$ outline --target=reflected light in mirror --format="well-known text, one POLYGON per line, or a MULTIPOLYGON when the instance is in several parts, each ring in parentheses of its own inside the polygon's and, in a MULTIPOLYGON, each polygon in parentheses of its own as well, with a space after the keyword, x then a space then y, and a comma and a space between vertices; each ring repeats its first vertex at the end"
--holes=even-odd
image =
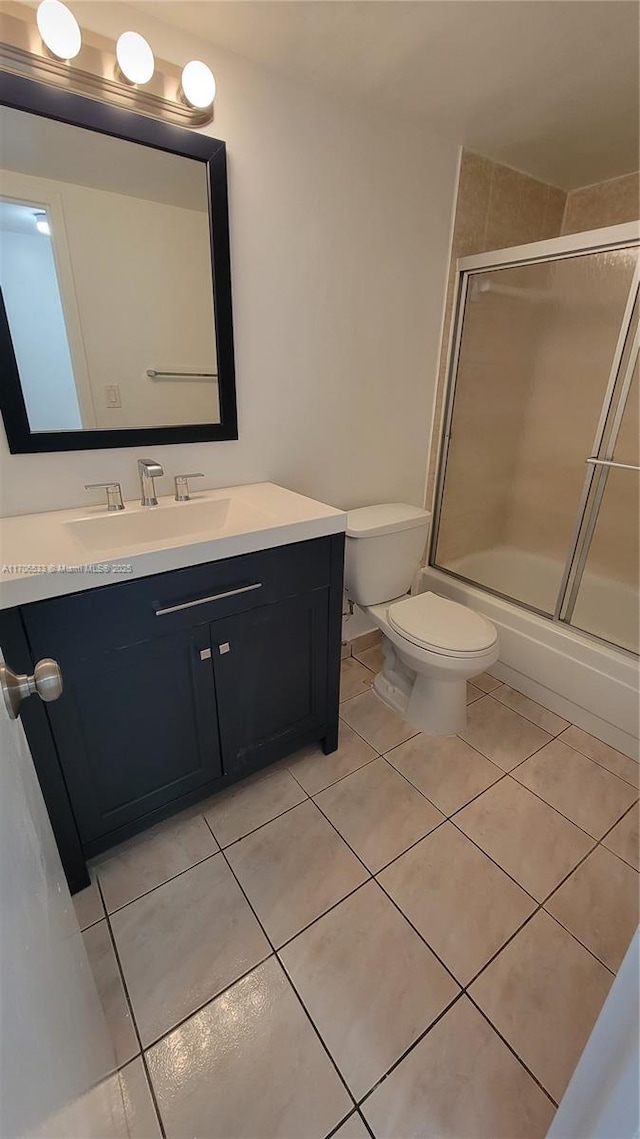
POLYGON ((43 235, 50 236, 51 232, 50 225, 45 211, 38 211, 34 213, 35 224, 37 231, 43 235))
POLYGON ((124 78, 133 85, 143 85, 149 82, 153 75, 155 67, 155 60, 151 47, 141 34, 131 31, 126 31, 118 38, 116 46, 116 55, 118 66, 124 78))
POLYGON ((182 72, 181 87, 181 93, 188 104, 195 108, 206 108, 213 103, 216 92, 216 85, 214 75, 208 66, 201 61, 193 60, 186 64, 182 72))
POLYGON ((53 55, 62 60, 70 60, 77 56, 81 47, 81 34, 79 25, 74 15, 61 0, 42 0, 38 8, 36 17, 38 29, 43 42, 53 55))

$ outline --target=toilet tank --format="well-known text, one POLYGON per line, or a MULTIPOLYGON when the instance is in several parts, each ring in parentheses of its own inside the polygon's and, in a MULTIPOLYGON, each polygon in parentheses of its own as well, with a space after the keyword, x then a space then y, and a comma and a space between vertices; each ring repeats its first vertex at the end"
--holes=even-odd
POLYGON ((408 591, 419 566, 426 540, 430 516, 428 512, 410 505, 394 503, 371 506, 349 511, 347 515, 345 565, 345 589, 349 598, 361 606, 377 604, 400 597, 408 591))

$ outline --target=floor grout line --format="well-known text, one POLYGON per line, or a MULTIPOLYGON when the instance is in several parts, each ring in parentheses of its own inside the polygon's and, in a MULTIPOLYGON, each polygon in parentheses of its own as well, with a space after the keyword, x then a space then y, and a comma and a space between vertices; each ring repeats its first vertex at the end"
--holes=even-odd
POLYGON ((603 847, 606 852, 612 855, 625 865, 634 870, 637 874, 640 873, 640 869, 630 863, 622 856, 605 845, 604 841, 616 828, 624 819, 638 808, 639 802, 636 800, 614 824, 609 829, 598 841, 598 845, 603 847))
POLYGON ((429 943, 425 937, 403 910, 399 904, 388 891, 382 883, 375 879, 379 888, 416 934, 421 940, 430 952, 453 980, 462 993, 465 988, 455 975, 429 943))
MULTIPOLYGON (((433 806, 443 814, 445 815, 446 820, 452 822, 462 834, 472 842, 501 869, 511 877, 513 881, 523 889, 526 889, 503 867, 476 842, 468 835, 462 829, 455 821, 455 817, 480 798, 485 794, 489 792, 499 784, 505 778, 511 777, 518 786, 531 794, 548 808, 557 814, 579 830, 592 842, 599 845, 602 840, 590 834, 581 827, 572 819, 565 815, 556 807, 545 800, 535 791, 525 784, 521 783, 518 779, 513 776, 513 771, 514 771, 525 763, 545 747, 549 745, 544 744, 536 751, 531 753, 531 755, 526 757, 513 768, 508 771, 506 771, 502 768, 493 760, 489 757, 478 751, 474 748, 473 750, 475 751, 485 759, 493 764, 501 773, 501 775, 489 785, 455 810, 450 814, 446 814, 433 800, 429 798, 423 790, 415 785, 403 772, 398 770, 387 758, 387 753, 379 758, 387 759, 386 760, 395 771, 406 779, 409 784, 416 790, 433 806)), ((620 817, 616 820, 602 838, 607 836, 611 831, 630 811, 635 808, 637 800, 628 807, 620 817)), ((397 856, 397 858, 402 857, 402 854, 397 856)), ((463 738, 461 737, 451 737, 454 738, 463 738)), ((462 742, 466 743, 467 741, 463 740, 462 742)), ((392 861, 396 861, 395 857, 392 861)), ((417 843, 412 844, 417 846, 417 843)), ((623 858, 622 861, 626 861, 623 858)), ((380 871, 376 871, 377 874, 380 871)), ((438 824, 439 826, 443 824, 438 824)), ((422 837, 427 837, 426 835, 422 837)))
POLYGON ((242 884, 229 861, 225 858, 228 868, 238 885, 249 907, 265 936, 280 967, 283 971, 324 1050, 329 1058, 354 1105, 355 1101, 335 1061, 317 1028, 289 975, 284 964, 279 955, 279 951, 275 946, 266 928, 262 922, 242 884))
MULTIPOLYGON (((340 717, 347 726, 365 743, 375 751, 377 756, 383 757, 387 752, 378 750, 377 746, 369 740, 351 723, 342 717, 340 717)), ((420 731, 415 731, 397 744, 393 745, 393 748, 386 748, 387 751, 393 750, 397 747, 399 747, 420 735, 420 731)))
POLYGON ((367 871, 368 877, 360 883, 316 917, 309 922, 275 949, 278 954, 288 947, 292 942, 305 933, 316 924, 350 898, 366 885, 375 880, 374 875, 367 871))
MULTIPOLYGON (((504 774, 504 769, 493 759, 487 756, 476 747, 458 733, 453 736, 446 737, 428 736, 424 733, 418 732, 417 735, 423 735, 427 739, 436 739, 440 738, 453 739, 458 739, 473 751, 477 755, 491 763, 496 767, 504 774)), ((398 750, 411 740, 417 738, 413 736, 406 740, 382 753, 386 758, 393 752, 398 750)), ((478 703, 478 700, 474 700, 470 704, 478 703)), ((467 703, 466 708, 472 706, 467 703)))
MULTIPOLYGON (((475 1001, 471 997, 468 991, 469 988, 486 968, 500 955, 502 951, 522 930, 543 907, 543 903, 539 903, 535 898, 531 898, 536 903, 536 907, 512 934, 507 940, 496 952, 482 967, 472 978, 468 983, 462 984, 421 933, 410 920, 395 900, 387 891, 382 884, 378 880, 376 875, 382 872, 381 870, 371 875, 365 882, 361 883, 353 890, 338 901, 334 905, 314 919, 289 939, 277 948, 274 947, 274 953, 281 966, 284 970, 286 975, 316 1034, 320 1040, 324 1049, 330 1057, 331 1061, 347 1091, 359 1108, 362 1103, 366 1101, 378 1085, 383 1082, 402 1061, 429 1033, 458 1000, 464 995, 468 996, 474 1005, 483 1016, 487 1022, 500 1038, 514 1056, 535 1082, 556 1107, 558 1106, 555 1101, 540 1082, 529 1069, 522 1059, 508 1042, 504 1038, 493 1023, 485 1013, 477 1006, 475 1001), (318 922, 332 910, 335 909, 370 881, 375 881, 378 886, 382 891, 394 907, 413 930, 427 948, 438 961, 459 988, 459 991, 453 999, 416 1039, 390 1067, 369 1091, 360 1099, 356 1101, 339 1069, 337 1064, 330 1052, 322 1037, 296 987, 291 976, 286 968, 286 966, 280 957, 280 952, 305 932, 318 922)), ((248 903, 271 945, 273 945, 265 928, 260 921, 256 912, 253 907, 240 882, 236 879, 248 903)), ((338 831, 338 835, 349 848, 355 854, 353 850, 338 831)), ((582 943, 569 931, 565 931, 571 936, 582 945, 582 943)), ((334 1131, 337 1130, 345 1122, 344 1118, 334 1131)), ((424 839, 420 838, 413 846, 417 845, 424 839)), ((346 1118, 350 1118, 355 1113, 351 1112, 346 1118)), ((391 861, 395 861, 403 855, 401 854, 391 861)), ((585 859, 593 852, 589 851, 585 859)), ((442 822, 449 821, 445 817, 442 822)), ((499 869, 503 868, 496 863, 499 869)), ((381 869, 386 869, 389 864, 381 869)), ((233 873, 233 869, 230 865, 231 872, 233 873)), ((583 946, 588 953, 587 947, 583 946)), ((549 917, 553 917, 553 915, 548 914, 549 917)), ((429 834, 435 833, 432 830, 429 834)), ((329 1133, 333 1136, 334 1132, 329 1133)), ((223 994, 217 994, 218 997, 223 994)), ((366 1120, 363 1121, 366 1126, 366 1120)), ((434 830, 438 830, 437 826, 434 830)), ((406 850, 401 853, 406 853, 406 850)), ((380 758, 384 758, 382 755, 380 758)), ((324 812, 320 812, 324 815, 324 812)), ((329 819, 327 821, 332 822, 329 819)))
MULTIPOLYGON (((280 945, 276 947, 249 898, 240 880, 225 855, 225 850, 221 849, 208 858, 212 858, 221 853, 234 880, 238 886, 248 906, 259 925, 272 951, 262 958, 233 980, 203 1002, 196 1008, 148 1044, 143 1046, 141 1040, 132 1004, 124 976, 124 971, 120 959, 112 929, 109 921, 109 929, 112 940, 121 977, 132 1015, 132 1019, 142 1052, 150 1050, 174 1031, 200 1012, 209 1004, 220 997, 232 987, 243 979, 272 956, 277 956, 279 952, 318 921, 354 894, 359 889, 373 879, 373 874, 361 863, 366 872, 367 877, 350 891, 313 919, 280 945)), ((191 867, 166 881, 173 881, 195 867, 191 867)), ((144 896, 154 892, 159 886, 148 891, 144 896)), ((127 906, 123 906, 113 913, 119 912, 127 906)), ((111 915, 104 914, 107 920, 111 915)), ((203 865, 201 862, 194 865, 203 865)), ((342 836, 338 837, 344 842, 342 836)), ((269 825, 267 821, 264 825, 269 825)), ((209 825, 205 818, 205 822, 209 825)), ((206 859, 202 862, 210 860, 206 859)), ((322 813, 318 807, 319 812, 322 813)))
MULTIPOLYGON (((305 797, 299 802, 279 812, 271 818, 258 825, 222 847, 204 814, 198 815, 205 823, 218 848, 214 851, 185 868, 166 878, 161 882, 110 911, 109 915, 114 915, 158 889, 169 882, 173 881, 206 862, 212 858, 240 842, 245 838, 261 829, 265 826, 288 813, 312 798, 298 783, 305 797)), ((98 882, 98 869, 96 865, 95 869, 96 875, 96 885, 98 882)), ((101 889, 101 894, 106 915, 106 907, 103 894, 101 889)), ((93 921, 92 926, 98 923, 93 921)))
MULTIPOLYGON (((448 821, 452 823, 460 833, 469 841, 495 865, 500 870, 538 905, 542 904, 535 896, 489 853, 473 838, 467 834, 455 820, 455 816, 451 816, 448 821)), ((595 848, 596 840, 592 840, 595 844, 580 861, 583 861, 595 848)), ((573 873, 574 867, 568 872, 567 878, 573 873)))
POLYGON ((166 1131, 160 1110, 155 1090, 150 1074, 138 1026, 117 945, 111 924, 110 916, 106 911, 104 897, 98 878, 96 881, 105 910, 105 916, 113 950, 131 1017, 132 1023, 140 1049, 139 1056, 142 1063, 149 1092, 157 1118, 159 1128, 163 1139, 167 1139, 166 1131))
MULTIPOLYGON (((445 815, 437 805, 430 800, 421 789, 416 787, 404 774, 405 773, 399 771, 386 759, 386 755, 384 754, 377 753, 376 757, 372 757, 372 759, 368 761, 362 767, 355 770, 342 777, 338 780, 336 780, 334 784, 330 784, 329 786, 335 786, 339 782, 345 779, 349 778, 349 776, 363 769, 363 767, 368 766, 368 763, 373 762, 373 758, 379 758, 384 760, 388 763, 389 767, 404 779, 412 789, 416 790, 419 794, 436 809, 440 811, 443 816, 442 820, 434 827, 419 838, 413 843, 402 851, 388 862, 378 869, 374 871, 371 871, 362 860, 355 850, 345 838, 338 829, 329 817, 325 813, 320 806, 315 800, 315 798, 313 795, 309 795, 301 785, 300 785, 303 792, 305 793, 306 797, 301 803, 296 804, 275 816, 271 819, 267 820, 263 823, 249 832, 245 835, 234 841, 224 848, 220 848, 219 850, 208 856, 204 859, 183 871, 179 872, 179 874, 172 876, 174 877, 166 880, 167 881, 171 881, 192 869, 206 861, 210 858, 215 856, 215 854, 219 853, 223 853, 227 849, 234 845, 238 842, 242 841, 242 837, 243 838, 248 836, 246 835, 255 833, 263 827, 269 825, 269 823, 275 821, 275 819, 279 818, 293 810, 298 806, 302 806, 302 803, 309 800, 313 802, 322 815, 326 820, 332 827, 336 832, 341 841, 344 842, 351 852, 358 860, 364 868, 368 875, 368 877, 365 882, 361 883, 356 887, 327 910, 317 917, 310 922, 279 947, 280 949, 284 948, 288 944, 312 925, 327 913, 328 913, 338 905, 344 900, 352 894, 369 880, 373 877, 377 882, 377 876, 387 869, 412 849, 435 832, 443 823, 447 821, 452 822, 458 831, 469 841, 496 866, 500 870, 505 874, 521 889, 535 902, 536 908, 528 918, 522 924, 519 928, 520 929, 526 924, 528 920, 532 917, 541 909, 545 906, 547 902, 575 872, 589 856, 593 853, 596 848, 600 843, 601 840, 597 840, 594 836, 588 834, 588 832, 582 832, 595 844, 565 876, 551 892, 545 897, 544 901, 541 902, 524 887, 523 887, 521 883, 516 879, 498 862, 473 839, 469 836, 458 826, 454 820, 456 815, 462 811, 473 802, 479 798, 487 791, 491 790, 492 787, 494 787, 505 778, 511 775, 511 771, 506 772, 496 764, 481 752, 477 752, 484 758, 489 762, 492 762, 497 769, 502 772, 502 775, 492 784, 487 788, 480 792, 470 800, 455 811, 450 815, 445 815)), ((524 789, 527 790, 553 811, 555 811, 573 825, 578 826, 572 820, 565 816, 554 807, 539 796, 529 788, 528 789, 525 785, 524 789)), ((478 975, 488 966, 509 942, 513 939, 514 933, 483 967, 473 979, 474 981, 478 975)), ((600 959, 587 948, 580 940, 570 930, 565 930, 572 935, 571 936, 589 952, 594 956, 596 960, 600 961, 600 959)), ((204 815, 202 815, 203 820, 207 826, 216 842, 218 841, 213 831, 213 829, 204 815)), ((117 913, 128 905, 132 904, 133 901, 137 901, 139 899, 132 899, 132 902, 124 904, 126 906, 121 907, 117 910, 112 911, 112 913, 117 913)), ((160 885, 165 884, 160 882, 159 886, 154 887, 149 891, 142 895, 137 896, 139 897, 143 897, 147 894, 153 892, 153 890, 158 889, 160 885)), ((624 816, 624 815, 619 819, 615 821, 610 829, 603 837, 610 832, 624 816)), ((249 905, 253 908, 242 887, 237 878, 236 878, 249 905)), ((625 813, 625 815, 635 808, 635 802, 629 806, 629 807, 625 813)), ((225 859, 235 878, 236 876, 231 867, 227 859, 225 859)), ((423 938, 425 942, 431 950, 433 952, 432 948, 427 941, 423 938)), ((600 962, 606 968, 611 972, 605 964, 604 962, 600 962)), ((406 920, 408 920, 401 909, 400 910, 401 914, 402 913, 406 920)), ((524 786, 518 782, 520 781, 515 780, 520 787, 524 786)), ((526 759, 521 761, 522 764, 530 757, 526 757, 526 759)), ((274 952, 278 953, 278 949, 274 947, 274 952)), ((539 750, 548 745, 543 744, 539 750)), ((321 794, 321 791, 314 793, 317 795, 321 794)), ((562 926, 563 929, 565 929, 561 922, 557 923, 562 926)), ((615 852, 609 852, 616 857, 615 852)), ((457 978, 453 977, 457 984, 458 983, 457 978)), ((420 937, 419 931, 415 930, 416 934, 417 932, 420 937)), ((321 790, 326 790, 329 788, 324 788, 321 790)), ((549 916, 553 917, 553 915, 549 913, 549 916)), ((268 939, 271 945, 272 944, 270 939, 268 939)), ((266 937, 266 931, 263 929, 266 937)), ((378 882, 378 886, 382 884, 378 882)), ((444 965, 444 961, 440 963, 444 965)), ((532 755, 537 753, 533 752, 532 755)), ((401 744, 396 746, 402 746, 401 744)), ((520 764, 516 765, 520 767, 520 764)), ((581 830, 583 828, 577 828, 581 830)), ((626 862, 625 865, 629 865, 626 862)), ((262 929, 262 923, 260 923, 262 929)), ((369 742, 365 740, 364 742, 369 742)), ((412 926, 412 928, 416 928, 412 926)), ((104 897, 103 902, 104 904, 104 897)), ((450 975, 454 976, 453 974, 450 975)))
POLYGON ((591 949, 553 913, 546 909, 546 902, 545 906, 540 908, 546 916, 551 918, 585 950, 605 969, 609 972, 614 980, 616 976, 616 972, 609 966, 591 949))
POLYGON ((355 1106, 343 1117, 339 1121, 323 1139, 332 1139, 340 1130, 348 1122, 359 1115, 357 1106, 355 1106))
POLYGON ((543 705, 515 689, 504 681, 498 687, 485 695, 491 695, 496 702, 507 708, 540 729, 546 732, 554 738, 557 738, 572 725, 571 723, 543 705), (510 692, 514 692, 541 708, 551 716, 555 716, 564 723, 565 726, 557 731, 551 731, 523 712, 515 708, 506 701, 502 700, 495 694, 499 692, 501 688, 507 688, 510 692))
MULTIPOLYGON (((237 880, 230 865, 225 858, 227 866, 245 898, 264 934, 271 951, 233 980, 203 1002, 192 1011, 148 1044, 143 1046, 132 1002, 127 985, 124 970, 117 947, 117 943, 110 922, 108 922, 111 939, 122 982, 130 1009, 134 1028, 140 1045, 140 1051, 142 1056, 176 1030, 199 1013, 206 1007, 236 984, 247 977, 251 972, 275 955, 275 951, 271 941, 245 895, 243 888, 237 880)), ((223 854, 222 850, 215 853, 223 854)), ((107 920, 111 916, 107 914, 107 920)), ((147 892, 152 893, 153 889, 147 892)))
MULTIPOLYGON (((95 884, 100 896, 104 909, 104 915, 85 927, 85 931, 91 928, 101 920, 106 920, 112 946, 140 1051, 137 1055, 118 1067, 119 1072, 138 1058, 142 1059, 148 1085, 163 1137, 166 1135, 154 1088, 151 1079, 145 1053, 216 1000, 257 968, 275 956, 324 1051, 329 1058, 340 1080, 355 1106, 355 1110, 350 1110, 329 1134, 327 1139, 340 1129, 346 1121, 358 1114, 369 1134, 374 1135, 360 1109, 361 1104, 365 1102, 375 1090, 428 1034, 462 996, 466 995, 477 1010, 549 1100, 557 1107, 556 1102, 547 1090, 472 997, 468 991, 482 973, 500 956, 503 951, 542 910, 549 917, 614 977, 615 973, 590 950, 572 931, 567 929, 558 919, 545 908, 548 902, 587 860, 622 820, 634 810, 637 803, 637 799, 627 807, 621 816, 613 822, 600 839, 594 837, 531 789, 514 777, 513 772, 554 740, 560 737, 567 727, 554 734, 549 732, 521 713, 481 689, 482 696, 470 704, 477 703, 486 696, 492 697, 495 703, 510 710, 517 716, 546 732, 551 738, 517 764, 510 771, 506 771, 492 759, 464 739, 463 742, 483 758, 494 765, 501 774, 489 787, 485 788, 449 815, 434 802, 387 758, 388 753, 394 751, 421 733, 417 732, 383 754, 352 725, 340 717, 347 726, 374 751, 374 755, 360 766, 340 777, 313 794, 308 792, 285 763, 283 767, 292 777, 303 793, 304 797, 301 801, 275 815, 230 843, 167 879, 109 913, 106 908, 103 891, 96 872, 95 884), (424 1031, 403 1053, 367 1093, 360 1100, 356 1100, 331 1053, 324 1041, 282 960, 279 955, 288 945, 371 881, 375 882, 395 908, 445 970, 459 988, 458 993, 424 1031), (167 882, 172 881, 214 857, 219 853, 222 854, 228 868, 239 888, 247 904, 263 933, 271 950, 268 954, 240 976, 208 999, 200 1006, 174 1025, 145 1048, 143 1046, 118 951, 111 923, 111 917, 123 909, 151 893, 167 882), (535 902, 535 908, 502 945, 466 984, 461 983, 437 954, 427 940, 413 924, 404 912, 401 907, 378 880, 378 876, 386 870, 407 853, 437 831, 445 821, 451 822, 461 834, 526 894, 535 902), (226 855, 226 851, 250 835, 282 817, 307 801, 311 801, 321 815, 330 825, 340 840, 356 858, 367 874, 366 878, 327 909, 277 947, 273 943, 226 855), (541 902, 533 896, 475 841, 467 835, 455 821, 455 817, 511 774, 515 783, 583 833, 593 844, 587 852, 541 902), (379 869, 372 872, 316 801, 314 797, 362 770, 376 758, 382 758, 391 770, 397 774, 443 816, 441 821, 379 869)), ((611 775, 625 785, 637 790, 632 784, 571 745, 573 751, 587 759, 597 767, 611 775)), ((344 703, 357 698, 373 690, 369 685, 364 691, 348 698, 344 703)), ((213 838, 218 842, 211 826, 204 814, 200 814, 213 838)), ((625 859, 605 847, 608 853, 619 859, 624 865, 629 866, 625 859)), ((360 666, 371 671, 368 666, 359 661, 360 666)))
MULTIPOLYGON (((532 899, 536 903, 536 907, 520 926, 505 942, 468 983, 467 987, 474 983, 478 978, 502 952, 525 926, 542 910, 551 918, 601 965, 615 977, 616 973, 612 970, 586 945, 552 913, 546 909, 547 903, 591 856, 602 843, 592 838, 594 844, 576 864, 540 902, 531 894, 481 847, 458 827, 459 832, 470 841, 532 899)), ((633 809, 634 804, 629 810, 633 809)))
MULTIPOLYGON (((626 787, 630 788, 635 792, 637 797, 640 796, 640 789, 629 782, 603 766, 585 754, 565 743, 564 746, 569 747, 572 752, 586 760, 597 770, 606 775, 610 776, 619 783, 626 787)), ((559 733, 549 741, 538 748, 523 760, 516 764, 514 768, 510 769, 509 774, 527 762, 532 756, 537 754, 553 742, 559 742, 563 743, 561 737, 563 733, 559 733)))
POLYGON ((357 1105, 360 1110, 362 1105, 369 1099, 381 1084, 385 1082, 406 1058, 412 1052, 416 1049, 425 1038, 439 1023, 449 1012, 457 1002, 461 1000, 465 994, 462 988, 455 996, 441 1011, 418 1037, 411 1044, 389 1068, 359 1100, 357 1105))
POLYGON ((502 1041, 514 1057, 528 1073, 530 1077, 539 1088, 551 1102, 556 1109, 559 1107, 558 1103, 519 1055, 509 1042, 499 1030, 480 1006, 471 995, 467 991, 466 995, 476 1009, 502 1041))
MULTIPOLYGON (((169 876, 149 889, 110 911, 107 912, 102 886, 98 886, 105 905, 105 916, 111 917, 118 913, 120 913, 129 906, 134 904, 163 886, 183 876, 192 870, 217 856, 222 851, 219 849, 212 852, 208 855, 174 874, 169 876)), ((96 874, 96 881, 99 885, 99 879, 96 874)))
MULTIPOLYGON (((287 769, 291 775, 299 785, 305 791, 309 798, 313 799, 323 791, 335 785, 356 772, 360 770, 381 756, 376 751, 374 754, 357 767, 352 770, 341 775, 326 785, 313 792, 308 792, 295 774, 295 770, 291 768, 287 769)), ((361 736, 357 736, 363 743, 367 743, 361 736)), ((340 721, 347 726, 346 721, 340 721)), ((316 757, 321 759, 321 756, 316 757)), ((358 734, 354 732, 355 736, 358 734)), ((324 758, 330 758, 325 756, 324 758)), ((370 747, 371 745, 366 745, 370 747)))
MULTIPOLYGON (((227 850, 243 841, 245 839, 256 833, 264 827, 290 813, 312 798, 307 792, 304 792, 304 798, 297 803, 285 808, 256 826, 240 835, 224 845, 220 844, 218 839, 215 840, 219 843, 220 852, 227 850)), ((216 837, 211 826, 205 818, 205 821, 209 827, 214 838, 216 837)))
MULTIPOLYGON (((241 883, 237 877, 231 865, 225 855, 225 861, 231 872, 234 878, 238 884, 246 901, 264 933, 276 956, 283 949, 327 914, 338 906, 369 881, 374 880, 378 885, 414 931, 421 939, 427 947, 434 955, 447 972, 451 976, 455 983, 461 986, 462 991, 466 991, 466 988, 473 983, 480 975, 496 958, 502 951, 524 927, 546 904, 546 903, 553 895, 568 879, 578 868, 593 852, 599 843, 592 836, 588 836, 595 844, 576 865, 568 873, 541 903, 532 895, 514 878, 480 846, 455 824, 454 820, 454 816, 464 809, 469 803, 460 808, 450 816, 443 816, 442 821, 424 835, 423 835, 412 844, 397 855, 382 867, 374 872, 370 871, 368 867, 363 862, 355 850, 339 831, 330 818, 324 812, 320 806, 315 801, 314 797, 307 794, 307 798, 301 802, 312 801, 320 813, 332 827, 341 841, 346 845, 351 852, 358 860, 365 870, 368 876, 365 880, 337 901, 330 907, 304 926, 278 947, 274 945, 265 928, 260 920, 241 883), (483 854, 500 870, 505 874, 530 897, 535 904, 535 908, 532 912, 518 928, 496 952, 482 967, 465 986, 458 980, 445 963, 438 955, 426 939, 408 918, 402 909, 388 893, 382 884, 378 880, 377 876, 387 869, 412 849, 434 833, 446 821, 452 822, 463 836, 475 846, 483 854)), ((187 1020, 194 1016, 213 1000, 220 996, 231 987, 246 976, 252 971, 269 958, 265 957, 258 962, 250 969, 243 974, 213 996, 207 999, 204 1003, 175 1025, 169 1030, 147 1047, 152 1047, 167 1035, 168 1035, 187 1020)), ((222 848, 211 855, 183 871, 166 881, 171 881, 199 865, 221 852, 224 856, 224 852, 242 839, 237 839, 227 847, 222 848)), ((303 803, 299 803, 279 814, 272 819, 266 821, 249 833, 254 833, 258 830, 286 814, 295 809, 296 806, 301 806, 303 803)), ((565 931, 571 936, 588 952, 606 968, 611 972, 606 965, 589 950, 569 929, 565 931)), ((408 780, 405 781, 415 790, 422 795, 425 800, 438 809, 426 795, 418 788, 408 780)), ((501 777, 490 786, 495 786, 499 782, 510 774, 510 772, 504 772, 502 768, 497 768, 503 772, 501 777)), ((215 835, 211 826, 205 816, 202 815, 203 820, 214 838, 215 840, 215 835)), ((160 887, 157 886, 146 892, 147 894, 160 887)), ((543 800, 540 800, 550 807, 551 811, 556 809, 552 807, 543 800)), ((635 805, 633 803, 625 814, 632 810, 635 805)), ((486 792, 482 791, 474 798, 476 799, 486 792)), ((385 759, 385 756, 378 754, 377 758, 385 759)), ((128 903, 119 909, 121 910, 132 903, 128 903)), ((388 764, 392 770, 396 771, 392 764, 388 764)), ((356 774, 352 772, 342 778, 348 778, 350 774, 356 774)), ((558 923, 564 930, 565 928, 559 921, 558 923)), ((549 917, 554 917, 545 910, 549 917)), ((401 772, 396 773, 405 778, 401 772)), ((116 913, 121 911, 117 910, 111 912, 116 913)), ((618 823, 616 821, 611 829, 618 823)), ((100 892, 104 902, 101 888, 100 892)), ((111 934, 113 936, 110 925, 109 926, 111 934)), ((492 787, 485 789, 489 791, 492 787)), ((139 896, 141 897, 146 896, 146 894, 139 896)), ((482 757, 488 759, 488 757, 484 756, 482 757)), ((337 782, 343 781, 339 779, 337 782)), ((137 901, 137 898, 132 901, 137 901)), ((361 768, 356 770, 363 770, 361 768)), ((105 915, 109 917, 112 915, 105 915)), ((494 764, 495 767, 499 766, 494 764)), ((368 764, 362 765, 367 766, 368 764)), ((163 885, 164 883, 158 884, 163 885)), ((121 965, 120 968, 122 973, 121 965)), ((558 920, 554 918, 553 920, 558 920)), ((330 785, 334 786, 335 784, 330 785)), ((473 802, 474 800, 469 801, 473 802)))
MULTIPOLYGON (((418 838, 387 862, 377 869, 372 871, 367 867, 368 873, 375 878, 380 874, 387 869, 433 834, 449 820, 444 815, 443 818, 433 827, 418 838)), ((349 843, 337 829, 333 823, 330 824, 334 827, 342 840, 357 857, 359 857, 349 843)), ((331 821, 328 816, 324 815, 330 823, 331 821)), ((322 812, 322 808, 317 804, 316 805, 322 812)))
MULTIPOLYGON (((568 747, 589 760, 602 770, 607 772, 628 786, 632 787, 636 792, 640 794, 640 782, 632 782, 623 776, 619 775, 615 772, 567 741, 561 740, 568 747)), ((631 762, 635 763, 636 761, 625 755, 623 752, 618 753, 631 762)), ((639 781, 640 779, 640 764, 636 764, 639 768, 639 781)), ((569 727, 578 727, 578 725, 570 724, 569 727)), ((561 738, 564 732, 557 738, 561 738)), ((604 744, 605 741, 597 741, 604 744)), ((597 736, 592 738, 597 740, 597 736)), ((564 729, 565 732, 570 729, 564 729)), ((585 729, 578 729, 582 731, 585 729)), ((605 744, 608 748, 609 745, 605 744)))
MULTIPOLYGON (((550 803, 537 792, 530 787, 513 776, 511 771, 506 774, 511 776, 520 787, 527 791, 548 807, 574 826, 594 842, 598 843, 602 840, 585 830, 585 828, 565 814, 557 807, 550 803)), ((625 816, 621 815, 611 826, 605 833, 606 834, 625 816)), ((624 814, 636 804, 637 798, 629 807, 625 809, 624 814)))
MULTIPOLYGON (((451 821, 453 816, 457 814, 479 798, 493 787, 506 778, 507 773, 493 764, 500 773, 492 783, 475 794, 468 800, 449 814, 446 812, 419 787, 411 781, 407 775, 397 769, 391 764, 394 770, 398 771, 417 791, 425 797, 427 801, 444 815, 447 821, 451 821)), ((386 760, 390 763, 392 761, 386 760)))
POLYGON ((358 1110, 358 1115, 364 1126, 368 1135, 373 1139, 376 1139, 373 1130, 364 1116, 359 1105, 358 1110))
MULTIPOLYGON (((556 1102, 489 1018, 476 1003, 468 992, 469 987, 485 969, 517 935, 540 910, 543 904, 539 903, 537 907, 488 962, 466 985, 462 985, 393 899, 375 877, 371 876, 352 891, 337 902, 331 908, 320 915, 267 956, 256 964, 214 996, 208 999, 203 1005, 170 1029, 147 1047, 152 1048, 163 1039, 189 1020, 268 960, 274 955, 284 972, 315 1033, 349 1095, 358 1108, 407 1056, 428 1034, 460 998, 466 995, 525 1070, 553 1104, 557 1107, 556 1102), (369 881, 375 881, 404 919, 410 926, 459 987, 459 991, 454 998, 390 1067, 361 1099, 356 1101, 311 1016, 294 983, 279 955, 281 950, 316 923, 329 912, 334 909, 369 881)), ((239 880, 235 878, 247 902, 264 933, 269 943, 273 948, 273 943, 247 896, 239 880)), ((352 1111, 345 1116, 330 1134, 332 1135, 349 1118, 356 1113, 352 1111)), ((145 1068, 155 1103, 156 1103, 143 1049, 142 1054, 145 1064, 145 1068)), ((233 868, 228 864, 235 879, 233 868)), ((363 1120, 368 1129, 367 1120, 363 1120)))
MULTIPOLYGON (((443 815, 447 821, 452 817, 446 812, 418 786, 409 777, 406 773, 396 767, 388 757, 390 753, 386 753, 379 758, 384 759, 394 772, 400 776, 431 805, 443 815)), ((469 805, 492 787, 499 783, 507 773, 496 764, 486 757, 482 756, 483 759, 487 759, 500 773, 494 781, 480 791, 452 813, 456 813, 469 805)))
POLYGON ((279 963, 312 1028, 322 1047, 329 1059, 348 1095, 354 1108, 357 1107, 357 1102, 328 1046, 324 1040, 297 988, 283 961, 277 952, 276 956, 279 963))

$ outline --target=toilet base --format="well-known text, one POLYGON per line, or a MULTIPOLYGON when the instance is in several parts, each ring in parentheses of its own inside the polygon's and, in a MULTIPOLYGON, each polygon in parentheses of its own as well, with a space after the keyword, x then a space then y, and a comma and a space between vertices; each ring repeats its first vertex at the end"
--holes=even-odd
POLYGON ((395 671, 389 678, 386 674, 386 661, 384 670, 375 677, 373 687, 384 703, 419 731, 428 735, 454 736, 466 727, 466 679, 445 680, 415 673, 412 684, 407 684, 395 671))

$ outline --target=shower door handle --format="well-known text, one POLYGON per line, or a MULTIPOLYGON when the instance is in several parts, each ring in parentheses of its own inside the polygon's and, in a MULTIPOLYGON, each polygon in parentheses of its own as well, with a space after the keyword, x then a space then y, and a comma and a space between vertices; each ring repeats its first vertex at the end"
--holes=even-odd
POLYGON ((630 469, 628 470, 640 471, 640 466, 636 465, 601 459, 591 456, 584 461, 588 464, 596 465, 611 468, 630 469))

